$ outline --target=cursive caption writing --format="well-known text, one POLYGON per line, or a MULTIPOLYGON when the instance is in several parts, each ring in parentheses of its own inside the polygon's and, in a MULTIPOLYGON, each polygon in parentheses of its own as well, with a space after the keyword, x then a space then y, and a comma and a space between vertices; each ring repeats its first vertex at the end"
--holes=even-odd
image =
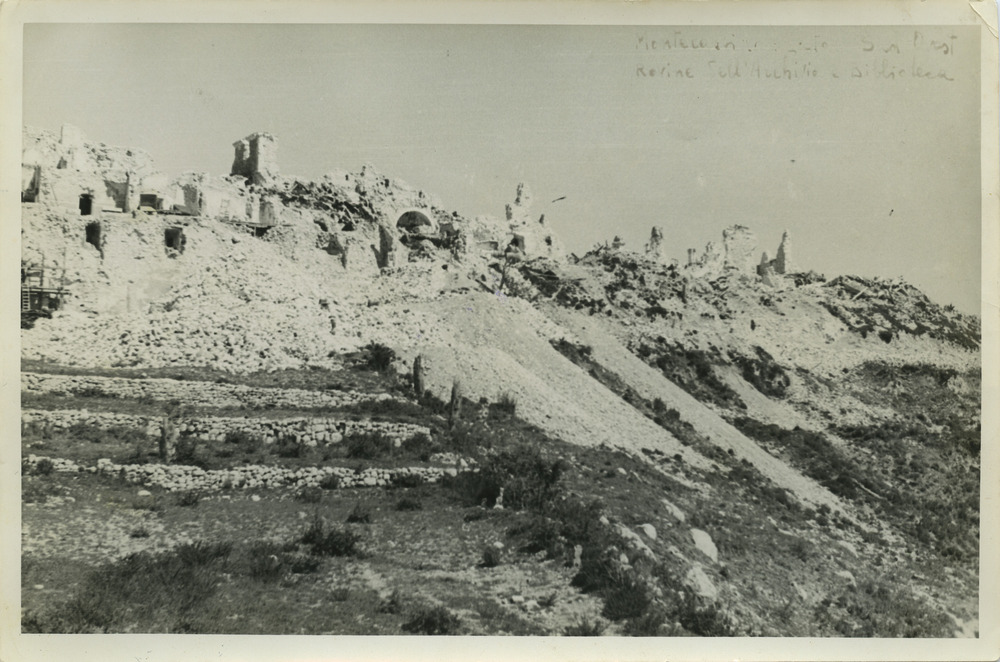
POLYGON ((931 35, 915 29, 901 38, 888 39, 865 35, 839 40, 817 36, 785 42, 763 41, 730 34, 720 38, 711 38, 687 33, 681 29, 664 33, 638 35, 633 46, 638 55, 633 76, 643 80, 701 79, 799 81, 826 79, 917 80, 955 81, 954 57, 960 41, 954 34, 931 35))

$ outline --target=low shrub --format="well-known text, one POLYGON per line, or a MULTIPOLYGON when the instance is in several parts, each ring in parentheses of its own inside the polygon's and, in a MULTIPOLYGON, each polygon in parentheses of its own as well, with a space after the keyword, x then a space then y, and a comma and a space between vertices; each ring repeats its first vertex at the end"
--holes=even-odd
POLYGON ((284 553, 280 546, 273 543, 256 543, 250 550, 246 568, 247 575, 254 580, 264 582, 272 582, 282 578, 289 570, 285 560, 284 553))
POLYGON ((512 417, 515 415, 517 402, 515 396, 509 392, 503 392, 493 408, 500 413, 512 417))
POLYGON ((55 466, 52 460, 48 458, 43 458, 35 464, 33 472, 37 475, 47 476, 53 473, 55 469, 55 466))
POLYGON ((88 574, 68 600, 43 613, 27 612, 22 623, 22 631, 29 633, 75 633, 150 632, 162 627, 163 623, 180 623, 215 593, 218 581, 218 563, 222 560, 221 548, 203 547, 193 544, 162 553, 138 552, 98 568, 88 574))
POLYGON ((279 438, 275 446, 275 451, 278 456, 284 458, 308 458, 311 448, 302 441, 293 437, 286 437, 284 438, 279 438))
POLYGON ((424 608, 415 613, 412 618, 402 625, 403 631, 413 634, 430 635, 452 635, 458 633, 461 623, 459 618, 442 605, 429 608, 424 608))
POLYGON ((368 508, 359 503, 357 503, 349 515, 346 520, 349 523, 370 524, 372 520, 371 512, 368 508))
POLYGON ((559 352, 575 363, 586 362, 591 359, 592 351, 592 347, 586 345, 573 343, 564 338, 556 340, 550 341, 550 344, 559 352))
POLYGON ((381 601, 378 607, 379 613, 398 614, 402 613, 404 607, 402 594, 398 590, 394 590, 388 597, 381 601))
POLYGON ((664 625, 666 618, 666 613, 662 609, 655 607, 647 609, 643 614, 628 619, 624 625, 623 632, 627 636, 647 637, 663 636, 664 625))
POLYGON ((310 530, 303 537, 304 543, 308 535, 310 539, 309 545, 311 554, 315 556, 335 556, 339 557, 356 556, 360 553, 357 544, 361 538, 358 534, 345 530, 340 529, 322 530, 322 525, 318 532, 310 530))
POLYGON ((574 625, 566 627, 563 632, 564 636, 582 637, 601 636, 606 628, 606 624, 598 620, 592 622, 588 619, 584 618, 574 625))
POLYGON ((605 603, 601 614, 606 618, 613 621, 640 618, 651 604, 651 598, 643 584, 630 572, 615 573, 612 586, 601 592, 605 603))
POLYGON ((186 490, 177 493, 175 500, 178 506, 187 507, 197 506, 203 497, 200 491, 194 490, 186 490))
POLYGON ((226 433, 224 441, 227 444, 237 445, 246 451, 253 451, 259 449, 263 444, 262 438, 258 435, 253 434, 246 430, 241 429, 237 430, 231 430, 226 433))
POLYGON ((394 448, 394 441, 380 432, 358 432, 346 436, 343 441, 346 451, 347 457, 359 459, 377 459, 392 455, 394 448))
POLYGON ((364 355, 364 361, 363 366, 368 369, 379 372, 385 372, 389 370, 393 362, 396 358, 396 354, 393 349, 383 344, 374 342, 371 342, 362 348, 364 355))
MULTIPOLYGON (((90 423, 78 422, 69 426, 66 430, 66 435, 77 441, 92 443, 129 443, 145 437, 144 432, 134 427, 117 425, 113 426, 103 427, 90 423)), ((108 397, 102 395, 98 397, 108 397)))
POLYGON ((401 451, 408 456, 416 458, 422 461, 428 461, 431 455, 438 450, 438 445, 425 433, 419 432, 404 440, 401 445, 401 451))
POLYGON ((480 471, 460 474, 466 478, 453 483, 464 498, 475 503, 484 503, 488 506, 493 506, 503 490, 503 507, 517 510, 540 509, 553 500, 560 491, 559 482, 566 467, 560 460, 550 461, 543 458, 539 450, 535 448, 508 448, 493 454, 482 463, 480 471))
POLYGON ((295 500, 305 503, 314 504, 318 503, 322 500, 324 491, 322 487, 318 486, 303 486, 296 491, 294 495, 295 500))
POLYGON ((397 473, 392 475, 390 482, 393 487, 402 488, 415 488, 424 484, 425 480, 422 475, 414 473, 397 473))
POLYGON ((333 490, 341 488, 341 477, 335 474, 328 474, 319 483, 319 488, 326 490, 333 490))
POLYGON ((396 504, 395 509, 398 511, 413 511, 422 510, 423 508, 422 502, 418 499, 410 496, 403 496, 396 504))
POLYGON ((502 558, 502 553, 500 549, 490 544, 483 549, 480 565, 481 567, 490 568, 496 567, 500 565, 502 558))
POLYGON ((198 441, 196 437, 182 434, 177 439, 174 451, 173 462, 177 464, 196 466, 200 464, 200 460, 198 456, 198 441))
POLYGON ((175 548, 174 552, 180 560, 189 565, 206 565, 214 561, 228 558, 232 552, 233 546, 231 542, 219 542, 215 543, 204 541, 196 541, 191 543, 182 544, 175 548))
POLYGON ((326 526, 324 519, 316 512, 314 514, 309 526, 299 538, 299 542, 306 545, 312 545, 320 541, 325 534, 326 526))

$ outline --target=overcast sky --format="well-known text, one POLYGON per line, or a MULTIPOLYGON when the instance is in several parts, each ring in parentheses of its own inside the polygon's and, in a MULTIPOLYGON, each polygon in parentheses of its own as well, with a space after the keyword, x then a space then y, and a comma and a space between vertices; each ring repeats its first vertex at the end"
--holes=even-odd
POLYGON ((571 250, 579 254, 616 234, 640 251, 653 224, 664 228, 668 256, 685 259, 687 249, 720 239, 722 229, 736 223, 749 226, 772 256, 784 229, 790 231, 798 264, 832 276, 844 273, 890 277, 903 276, 937 301, 978 313, 980 276, 979 39, 977 28, 681 28, 549 26, 151 25, 32 24, 24 31, 24 122, 56 131, 63 122, 79 126, 90 140, 147 149, 160 169, 173 176, 189 169, 227 175, 232 161, 232 142, 256 130, 277 135, 281 173, 313 178, 336 168, 357 170, 364 162, 441 197, 445 207, 468 215, 501 214, 522 180, 533 189, 537 206, 571 250))

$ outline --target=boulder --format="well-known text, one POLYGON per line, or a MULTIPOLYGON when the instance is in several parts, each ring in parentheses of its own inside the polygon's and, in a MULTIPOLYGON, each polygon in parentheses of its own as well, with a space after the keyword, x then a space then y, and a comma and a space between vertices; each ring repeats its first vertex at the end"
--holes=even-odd
POLYGON ((690 532, 695 545, 697 549, 707 556, 714 562, 718 562, 718 550, 711 537, 708 533, 701 529, 693 528, 690 532))

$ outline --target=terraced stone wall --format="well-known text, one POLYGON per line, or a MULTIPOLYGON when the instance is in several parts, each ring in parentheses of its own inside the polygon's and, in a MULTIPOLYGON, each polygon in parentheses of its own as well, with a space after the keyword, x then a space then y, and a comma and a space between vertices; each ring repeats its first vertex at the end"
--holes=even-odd
MULTIPOLYGON (((372 421, 352 421, 330 418, 294 418, 280 419, 221 417, 184 418, 178 423, 181 434, 205 441, 222 442, 230 432, 242 432, 260 439, 266 444, 293 441, 312 446, 340 443, 345 435, 360 433, 380 433, 394 440, 397 446, 404 440, 418 433, 430 435, 430 428, 413 424, 372 421)), ((121 426, 137 428, 144 431, 147 437, 158 438, 161 433, 161 418, 80 410, 22 410, 22 433, 29 430, 37 432, 59 432, 79 423, 95 426, 104 429, 121 426)))
POLYGON ((253 387, 242 385, 200 381, 184 381, 169 379, 134 379, 111 377, 21 373, 22 392, 76 395, 93 393, 113 397, 164 401, 177 400, 188 405, 208 405, 222 407, 287 407, 298 408, 351 406, 362 402, 394 399, 392 395, 341 391, 317 391, 298 389, 253 387))

